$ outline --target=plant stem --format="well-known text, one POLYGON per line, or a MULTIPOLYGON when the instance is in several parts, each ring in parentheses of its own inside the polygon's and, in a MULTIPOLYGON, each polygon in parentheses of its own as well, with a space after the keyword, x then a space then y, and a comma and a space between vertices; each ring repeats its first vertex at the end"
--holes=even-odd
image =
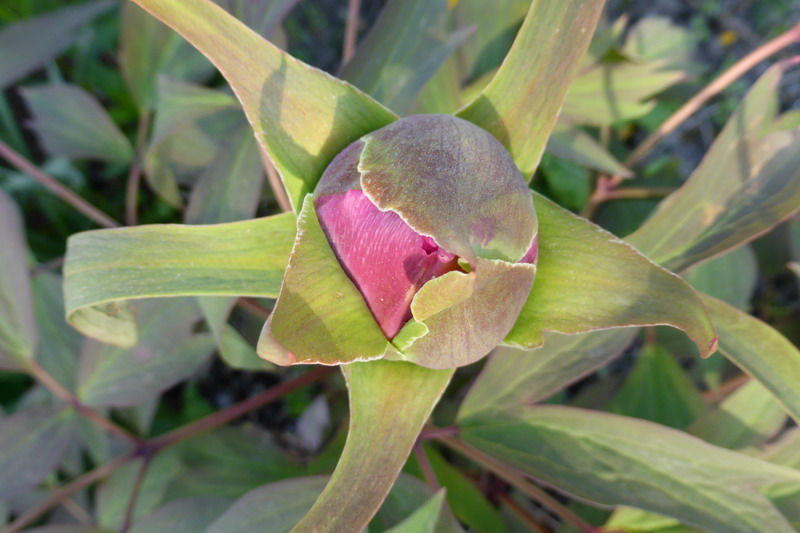
POLYGON ((434 492, 438 492, 441 487, 430 462, 419 439, 413 448, 413 452, 419 464, 425 479, 428 484, 434 492))
POLYGON ((134 513, 143 482, 152 460, 152 456, 146 456, 143 459, 133 486, 126 510, 123 524, 120 530, 120 533, 127 533, 132 525, 134 513))
POLYGON ((285 188, 277 170, 263 147, 259 145, 259 151, 268 182, 272 190, 278 204, 282 211, 287 212, 292 211, 291 203, 285 188))
POLYGON ((125 216, 126 224, 130 226, 137 226, 137 215, 138 193, 140 188, 143 159, 144 146, 146 141, 150 123, 150 111, 144 110, 137 125, 136 139, 133 158, 127 179, 125 202, 125 216))
POLYGON ((320 366, 293 379, 280 384, 253 397, 157 438, 142 443, 134 449, 116 458, 73 480, 54 492, 49 498, 24 513, 14 520, 3 533, 17 533, 44 513, 61 503, 75 493, 106 477, 111 473, 129 462, 141 457, 151 457, 161 450, 206 431, 212 430, 241 416, 252 410, 263 406, 298 388, 305 386, 334 372, 338 368, 320 366))
POLYGON ((550 509, 582 533, 595 533, 597 529, 587 523, 580 517, 542 489, 528 482, 523 474, 499 461, 459 439, 451 436, 439 436, 435 439, 474 461, 516 488, 524 494, 550 509))
POLYGON ((345 32, 345 37, 343 45, 342 62, 342 67, 348 63, 355 53, 360 11, 361 4, 361 0, 348 0, 348 15, 345 32))
POLYGON ((122 438, 127 441, 136 445, 142 444, 143 440, 110 420, 91 408, 81 403, 75 395, 64 387, 43 368, 37 361, 33 360, 29 365, 30 372, 33 377, 47 388, 56 396, 63 401, 68 404, 78 412, 102 428, 122 438))
POLYGON ((40 169, 5 143, 0 140, 0 156, 17 168, 30 176, 68 204, 99 225, 106 228, 112 228, 121 226, 118 222, 102 212, 52 177, 40 169))
MULTIPOLYGON (((630 168, 640 162, 652 149, 657 143, 673 131, 683 122, 691 116, 709 100, 721 92, 736 80, 761 62, 792 44, 800 42, 800 22, 786 32, 764 44, 743 57, 711 83, 705 87, 676 111, 655 131, 648 136, 628 157, 623 163, 626 167, 630 168)), ((615 181, 621 181, 622 177, 615 176, 615 181)))

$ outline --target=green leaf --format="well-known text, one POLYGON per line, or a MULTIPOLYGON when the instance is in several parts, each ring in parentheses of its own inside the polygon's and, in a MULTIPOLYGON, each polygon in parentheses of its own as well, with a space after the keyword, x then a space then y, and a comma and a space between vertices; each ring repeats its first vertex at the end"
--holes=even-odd
POLYGON ((172 481, 166 499, 200 497, 239 498, 247 492, 267 483, 302 475, 303 468, 287 457, 271 433, 249 424, 223 427, 198 439, 189 440, 176 446, 184 468, 180 476, 172 481))
POLYGON ((517 165, 526 177, 532 176, 554 126, 568 87, 587 48, 604 3, 598 0, 566 0, 561 2, 536 1, 532 5, 510 51, 496 75, 478 98, 459 111, 457 115, 471 121, 490 132, 509 150, 517 165))
MULTIPOLYGON (((139 459, 128 463, 113 472, 98 488, 96 498, 96 515, 99 525, 117 531, 122 527, 131 495, 131 490, 134 486, 141 470, 144 459, 139 459)), ((168 485, 181 471, 181 465, 176 454, 172 449, 158 453, 147 466, 132 515, 135 521, 147 515, 156 509, 162 501, 168 485)))
POLYGON ((32 299, 32 294, 27 262, 28 253, 21 214, 12 199, 0 191, 0 248, 3 252, 0 256, 0 369, 17 370, 26 368, 26 360, 33 357, 37 336, 32 299))
MULTIPOLYGON (((401 473, 375 517, 369 524, 369 528, 365 530, 375 533, 386 531, 402 522, 432 498, 434 494, 429 485, 420 479, 407 474, 401 473)), ((436 533, 465 533, 458 522, 449 510, 440 513, 435 528, 436 533)))
POLYGON ((687 428, 688 432, 712 444, 730 449, 739 449, 763 445, 785 426, 787 416, 783 408, 768 390, 756 380, 751 380, 722 401, 717 408, 700 418, 687 428))
POLYGON ((687 28, 673 24, 668 17, 653 16, 642 18, 630 27, 622 50, 626 55, 644 62, 658 62, 666 68, 677 69, 690 69, 695 60, 694 56, 696 44, 696 39, 692 32, 687 28))
POLYGON ((683 186, 662 202, 649 220, 627 239, 655 261, 669 269, 679 271, 754 239, 797 211, 800 204, 800 129, 765 133, 775 121, 776 91, 782 72, 779 64, 768 70, 753 87, 734 113, 698 167, 683 186))
POLYGON ((359 46, 355 54, 342 70, 341 77, 358 87, 374 98, 401 115, 408 114, 415 99, 420 90, 458 46, 464 42, 472 31, 469 27, 448 35, 445 26, 447 10, 447 0, 389 0, 377 20, 359 46))
POLYGON ((327 165, 341 150, 360 137, 391 122, 396 116, 375 101, 351 86, 302 63, 263 39, 209 0, 136 0, 138 4, 174 29, 193 44, 215 64, 226 78, 239 98, 260 142, 280 173, 296 211, 300 210, 303 198, 310 193, 327 165))
POLYGON ((709 296, 703 296, 703 300, 719 332, 720 339, 719 351, 726 357, 765 386, 786 409, 795 420, 800 420, 800 350, 778 332, 763 322, 721 301, 709 296))
POLYGON ((574 212, 580 211, 587 203, 592 192, 593 184, 589 169, 565 159, 554 157, 548 153, 544 153, 540 163, 539 170, 550 197, 560 205, 574 212))
POLYGON ((486 498, 470 479, 449 463, 437 452, 432 447, 426 446, 425 451, 437 480, 446 490, 447 502, 455 515, 474 531, 481 533, 506 533, 508 530, 498 511, 486 498))
POLYGON ((536 350, 525 350, 507 347, 497 348, 462 402, 458 415, 459 420, 512 410, 523 405, 530 405, 545 399, 563 388, 603 366, 616 357, 631 343, 637 332, 638 328, 620 328, 610 330, 586 333, 578 335, 562 335, 554 333, 544 333, 544 346, 536 350))
POLYGON ((148 183, 158 195, 173 206, 182 206, 182 200, 177 183, 194 180, 218 158, 222 157, 220 153, 222 144, 230 144, 231 134, 244 125, 245 121, 234 97, 220 91, 194 85, 161 75, 157 81, 157 92, 154 128, 144 156, 144 172, 148 183))
POLYGON ((739 309, 745 311, 749 309, 752 296, 756 286, 758 275, 758 266, 755 254, 749 246, 743 246, 693 267, 685 273, 684 278, 697 290, 722 300, 739 309))
POLYGON ((292 251, 278 300, 262 331, 257 348, 258 355, 274 363, 285 365, 299 362, 332 364, 380 358, 388 348, 388 342, 371 313, 362 295, 344 271, 330 246, 317 218, 313 197, 308 195, 298 219, 297 240, 292 251))
POLYGON ((671 353, 661 346, 649 345, 644 347, 639 358, 630 374, 619 390, 611 404, 610 411, 614 413, 647 420, 678 429, 684 428, 707 412, 707 406, 702 396, 671 353))
POLYGON ((556 406, 521 409, 513 416, 484 418, 462 425, 461 435, 468 443, 523 472, 581 498, 607 505, 627 505, 666 515, 704 530, 749 533, 753 531, 788 532, 795 531, 759 489, 770 485, 800 482, 800 472, 713 446, 679 431, 640 420, 603 413, 556 406))
POLYGON ((450 56, 420 91, 412 112, 420 114, 452 114, 463 105, 462 94, 460 83, 458 63, 455 56, 450 56))
POLYGON ((378 510, 403 466, 420 431, 453 375, 453 370, 433 370, 410 363, 380 360, 342 366, 348 382, 350 398, 350 429, 344 450, 330 481, 310 511, 296 527, 294 531, 337 530, 357 531, 363 529, 378 510))
POLYGON ((226 141, 220 144, 215 158, 200 176, 193 189, 185 215, 185 221, 189 224, 205 224, 230 222, 251 218, 255 213, 260 199, 264 173, 263 166, 258 146, 253 137, 249 126, 242 120, 242 126, 226 141))
POLYGON ((82 355, 79 376, 78 396, 83 403, 94 406, 129 406, 144 402, 193 374, 211 355, 213 348, 212 338, 207 334, 192 334, 193 325, 199 317, 199 310, 192 302, 182 298, 144 302, 137 308, 142 317, 139 342, 134 348, 123 348, 88 340, 82 355))
POLYGON ((51 155, 79 159, 93 159, 116 163, 129 163, 133 153, 130 143, 95 97, 78 86, 65 84, 55 84, 25 88, 21 91, 27 105, 33 116, 32 127, 38 135, 46 151, 51 155))
POLYGON ((187 42, 172 30, 132 2, 125 2, 121 7, 120 56, 119 62, 122 74, 137 104, 143 109, 153 107, 156 99, 158 77, 163 74, 188 81, 202 82, 213 74, 214 69, 207 59, 187 42))
POLYGON ((205 498, 190 498, 172 501, 154 511, 145 517, 135 522, 129 532, 134 533, 204 533, 207 526, 222 514, 231 502, 224 499, 207 497, 205 498))
POLYGON ((388 530, 387 533, 434 533, 436 530, 436 526, 443 508, 445 492, 443 489, 438 492, 422 506, 402 522, 388 530))
POLYGON ((472 80, 500 66, 509 51, 531 5, 531 0, 494 0, 489 16, 486 4, 481 0, 459 0, 452 9, 452 18, 456 27, 464 29, 473 27, 475 31, 459 49, 458 56, 462 79, 472 80))
POLYGON ((0 31, 0 89, 4 88, 30 73, 58 55, 71 45, 78 29, 108 9, 113 3, 106 1, 85 3, 67 7, 7 26, 0 31))
POLYGON ((75 428, 74 412, 68 408, 52 406, 30 408, 0 420, 0 501, 10 497, 22 495, 37 485, 56 468, 73 437, 75 428))
POLYGON ((42 272, 33 277, 34 300, 36 321, 40 334, 46 341, 39 345, 36 355, 37 362, 57 381, 69 390, 74 390, 82 339, 79 333, 66 322, 63 298, 63 281, 61 277, 47 272, 42 272))
POLYGON ((561 119, 556 125, 547 143, 547 153, 579 164, 590 168, 613 174, 624 176, 630 176, 631 172, 620 163, 598 142, 586 132, 565 122, 561 119))
POLYGON ((697 345, 703 357, 714 352, 716 340, 713 326, 699 298, 689 285, 673 274, 657 266, 631 246, 584 219, 576 216, 535 193, 535 204, 538 217, 540 238, 537 280, 515 326, 504 341, 508 344, 528 348, 542 345, 542 332, 551 331, 570 334, 613 327, 653 325, 668 325, 683 330, 697 345))
POLYGON ((122 346, 133 346, 137 340, 132 316, 120 302, 127 299, 186 295, 249 296, 273 298, 277 296, 295 234, 295 217, 290 213, 275 216, 227 224, 203 226, 155 225, 80 233, 69 238, 65 267, 65 299, 68 319, 72 325, 88 336, 122 346))
POLYGON ((227 365, 234 369, 263 371, 275 368, 273 364, 259 357, 253 347, 232 327, 227 323, 228 317, 237 300, 233 298, 219 297, 199 297, 197 300, 212 333, 220 355, 227 365))
POLYGON ((328 478, 315 476, 296 478, 269 484, 248 493, 238 500, 222 515, 208 526, 204 533, 252 533, 256 531, 264 531, 267 526, 270 533, 288 533, 294 525, 312 505, 325 486, 328 478))
POLYGON ((647 99, 686 78, 686 74, 682 71, 670 70, 662 70, 663 64, 658 62, 636 63, 622 62, 608 64, 602 63, 592 67, 576 78, 569 88, 562 111, 563 116, 574 123, 598 126, 608 126, 620 121, 629 120, 645 115, 654 107, 655 103, 647 99))

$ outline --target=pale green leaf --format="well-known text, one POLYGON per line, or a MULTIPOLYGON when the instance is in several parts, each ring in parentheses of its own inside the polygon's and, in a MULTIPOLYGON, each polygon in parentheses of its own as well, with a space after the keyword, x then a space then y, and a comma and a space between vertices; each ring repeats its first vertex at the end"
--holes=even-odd
POLYGON ((655 533, 703 533, 702 531, 681 524, 677 520, 662 515, 641 510, 635 508, 620 506, 615 511, 604 526, 610 530, 633 531, 640 533, 650 532, 655 533))
POLYGON ((264 531, 267 526, 269 533, 288 533, 312 505, 325 486, 327 477, 302 477, 269 484, 248 493, 238 500, 224 513, 207 527, 204 533, 252 533, 256 531, 264 531))
POLYGON ((381 505, 405 462, 420 431, 453 375, 453 370, 433 370, 410 363, 379 360, 342 366, 348 382, 350 398, 350 425, 346 445, 330 481, 310 511, 296 527, 294 531, 337 530, 359 531, 365 527, 381 505))
POLYGON ((172 501, 157 509, 145 517, 134 522, 133 527, 129 529, 129 533, 204 533, 207 526, 222 514, 230 505, 231 501, 218 498, 207 497, 205 498, 190 498, 172 501))
POLYGON ((87 526, 73 525, 51 525, 30 529, 25 529, 26 533, 116 533, 112 530, 103 528, 87 526))
POLYGON ((631 172, 620 163, 598 142, 586 132, 565 122, 561 119, 556 125, 547 143, 546 149, 548 153, 561 158, 569 160, 584 166, 612 174, 624 176, 630 176, 631 172))
POLYGON ((144 402, 193 374, 210 357, 214 343, 208 334, 192 334, 193 325, 199 319, 199 311, 190 300, 182 299, 143 301, 137 309, 141 316, 141 330, 138 344, 131 348, 123 348, 90 340, 86 342, 81 358, 79 377, 78 396, 84 404, 96 406, 129 406, 144 402))
POLYGON ((37 334, 33 308, 32 293, 27 261, 28 253, 21 214, 12 199, 0 190, 0 267, 0 369, 17 370, 25 368, 27 359, 33 358, 37 334))
POLYGON ((464 104, 460 84, 458 64, 455 57, 451 56, 422 88, 419 93, 417 100, 413 109, 414 113, 424 114, 453 113, 464 104))
MULTIPOLYGON (((131 491, 141 470, 144 459, 140 459, 128 463, 116 470, 100 484, 96 494, 96 517, 99 525, 118 531, 122 527, 131 495, 131 491)), ((167 450, 157 454, 147 466, 132 515, 135 521, 147 515, 156 509, 162 501, 168 485, 172 479, 179 475, 182 467, 174 450, 167 450)))
POLYGON ((683 330, 697 345, 703 356, 713 353, 717 341, 713 326, 696 293, 681 279, 651 262, 634 248, 586 220, 576 216, 535 193, 535 202, 539 223, 539 254, 537 279, 517 322, 505 340, 507 344, 522 347, 536 347, 542 345, 542 332, 549 331, 571 334, 593 330, 636 325, 668 325, 683 330))
POLYGON ((573 123, 606 126, 621 121, 637 118, 649 112, 655 104, 649 100, 652 96, 685 79, 685 72, 673 70, 661 70, 662 64, 655 62, 641 63, 623 62, 597 65, 579 75, 570 86, 563 106, 562 115, 573 123))
POLYGON ((525 176, 530 177, 537 166, 551 131, 554 126, 568 87, 587 48, 602 9, 603 2, 598 0, 569 0, 554 2, 538 0, 531 7, 511 49, 499 70, 480 96, 458 112, 458 116, 471 121, 490 132, 506 147, 525 176))
POLYGON ((722 300, 742 310, 747 311, 758 280, 758 266, 755 254, 750 246, 743 246, 701 264, 693 267, 685 273, 684 278, 697 290, 722 300))
POLYGON ((154 106, 157 96, 157 79, 163 74, 188 81, 200 82, 208 78, 215 70, 206 58, 176 33, 132 2, 124 2, 121 7, 121 21, 119 62, 122 74, 137 104, 142 108, 149 108, 154 106))
POLYGON ((683 186, 662 202, 649 220, 627 239, 655 261, 669 269, 679 271, 754 239, 796 211, 800 205, 800 130, 765 133, 775 121, 776 90, 781 78, 782 68, 778 65, 769 69, 753 87, 734 113, 698 167, 683 186))
POLYGON ((212 61, 226 78, 239 98, 260 142, 281 174, 295 210, 299 212, 304 196, 311 192, 328 163, 349 144, 360 137, 391 122, 396 116, 375 101, 351 86, 302 63, 263 39, 209 0, 136 0, 139 5, 183 35, 212 61))
POLYGON ((63 281, 61 277, 48 272, 41 272, 33 278, 34 299, 35 315, 39 332, 46 341, 39 345, 36 356, 37 362, 57 381, 70 391, 74 389, 82 338, 79 333, 66 322, 63 297, 63 281))
MULTIPOLYGON (((401 473, 378 512, 365 531, 376 532, 385 531, 400 523, 412 514, 434 496, 430 486, 420 479, 405 473, 401 473)), ((440 514, 434 530, 437 533, 464 533, 463 529, 449 510, 445 509, 440 514)))
POLYGON ((631 373, 620 388, 610 406, 610 411, 619 414, 647 420, 678 429, 682 429, 706 413, 707 406, 702 396, 691 380, 672 355, 663 346, 651 345, 644 347, 631 373))
POLYGON ((523 405, 530 405, 545 399, 563 388, 603 366, 616 357, 631 343, 638 330, 634 328, 621 328, 610 330, 586 333, 578 335, 562 335, 554 333, 545 333, 543 346, 535 351, 508 347, 497 348, 462 402, 458 416, 459 420, 512 410, 523 405))
POLYGON ((715 409, 689 426, 686 431, 710 443, 729 449, 739 449, 763 445, 785 426, 787 416, 783 408, 768 390, 756 380, 751 380, 722 401, 715 409))
POLYGON ((793 484, 800 481, 800 472, 716 447, 679 431, 636 419, 566 407, 542 406, 518 410, 514 415, 479 419, 462 426, 460 435, 470 444, 517 469, 581 498, 607 505, 627 505, 662 514, 704 530, 749 533, 756 531, 791 533, 794 529, 759 489, 778 484, 793 484))
POLYGON ((113 3, 106 1, 100 1, 70 6, 12 24, 3 28, 0 32, 0 89, 4 88, 56 57, 71 45, 78 29, 108 9, 113 3))
POLYGON ((123 346, 132 346, 136 341, 135 325, 130 314, 125 314, 119 301, 135 298, 194 295, 277 297, 295 234, 295 217, 291 213, 227 224, 203 226, 155 225, 80 233, 69 238, 65 267, 65 299, 68 318, 71 324, 88 336, 123 346))
POLYGON ((66 407, 32 407, 0 420, 0 501, 13 496, 23 495, 36 486, 57 467, 74 434, 75 424, 75 412, 66 407))
POLYGON ((217 346, 219 354, 229 367, 241 370, 251 370, 262 371, 270 369, 274 369, 274 365, 258 356, 254 347, 249 344, 233 327, 227 324, 228 317, 236 302, 236 298, 216 297, 199 297, 197 300, 211 331, 217 346))
POLYGON ((509 51, 531 5, 531 0, 495 0, 489 11, 484 0, 459 0, 452 9, 452 20, 456 27, 464 29, 474 28, 474 32, 459 49, 458 56, 462 79, 472 80, 499 66, 509 51))
POLYGON ((686 27, 675 25, 668 17, 653 16, 642 18, 630 27, 622 50, 627 56, 646 62, 660 62, 665 68, 688 69, 692 67, 696 43, 693 33, 686 27))
POLYGON ((384 7, 379 17, 359 46, 355 54, 340 73, 342 77, 399 114, 404 115, 408 113, 419 91, 457 47, 463 43, 472 30, 467 28, 448 35, 445 26, 447 10, 447 0, 390 0, 384 7))
POLYGON ((800 350, 778 332, 763 322, 721 301, 709 296, 703 296, 703 300, 719 332, 719 349, 722 354, 757 380, 769 390, 795 420, 800 420, 800 350))
POLYGON ((251 218, 255 213, 260 199, 264 173, 259 148, 252 135, 252 131, 243 120, 242 126, 228 139, 220 144, 215 158, 200 176, 192 191, 184 219, 187 224, 207 224, 231 222, 251 218))
POLYGON ((445 493, 444 488, 438 492, 422 506, 402 522, 388 530, 387 533, 435 533, 438 520, 443 507, 445 493))
POLYGON ((78 86, 65 84, 53 84, 24 88, 21 92, 33 117, 31 125, 41 141, 44 149, 51 155, 79 159, 93 159, 116 163, 128 163, 132 156, 132 148, 128 140, 95 97, 78 86))

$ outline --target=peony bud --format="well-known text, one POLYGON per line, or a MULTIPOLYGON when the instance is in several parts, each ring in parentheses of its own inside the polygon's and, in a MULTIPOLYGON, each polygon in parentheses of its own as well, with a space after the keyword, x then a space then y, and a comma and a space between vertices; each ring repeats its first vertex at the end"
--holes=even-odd
POLYGON ((334 159, 322 176, 312 197, 307 198, 298 220, 298 234, 278 301, 259 342, 259 354, 277 363, 290 364, 296 362, 334 364, 382 357, 409 361, 435 368, 460 366, 479 359, 500 343, 513 325, 533 283, 537 250, 536 218, 530 190, 510 156, 494 137, 467 121, 447 115, 417 115, 397 121, 354 142, 334 159))

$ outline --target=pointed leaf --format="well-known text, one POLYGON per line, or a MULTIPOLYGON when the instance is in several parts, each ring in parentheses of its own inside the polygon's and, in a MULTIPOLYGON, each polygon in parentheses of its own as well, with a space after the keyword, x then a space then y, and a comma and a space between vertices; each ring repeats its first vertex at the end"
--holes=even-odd
POLYGON ((623 176, 631 176, 630 171, 623 166, 597 141, 584 131, 568 124, 561 120, 556 125, 547 143, 547 153, 563 158, 594 169, 623 176))
POLYGON ((620 121, 634 119, 646 114, 656 105, 647 99, 682 80, 687 76, 684 72, 673 70, 662 71, 662 64, 656 62, 638 63, 623 62, 625 63, 601 64, 593 67, 574 79, 564 102, 563 115, 574 123, 607 126, 620 121))
POLYGON ((708 261, 693 267, 682 276, 694 287, 699 291, 724 301, 742 310, 747 311, 758 280, 758 270, 757 257, 750 246, 742 246, 708 261))
POLYGON ((67 7, 7 26, 0 31, 0 88, 4 88, 54 58, 69 47, 74 39, 76 30, 109 8, 113 3, 106 1, 85 3, 67 7))
POLYGON ((33 282, 35 310, 37 325, 42 336, 47 342, 41 343, 37 350, 37 362, 57 381, 69 390, 74 391, 79 357, 82 341, 81 335, 66 322, 63 297, 63 280, 60 276, 47 272, 41 272, 34 277, 33 282))
POLYGON ((25 368, 25 360, 33 357, 36 340, 36 324, 34 317, 31 287, 26 260, 28 253, 21 214, 12 199, 0 190, 0 257, 0 368, 14 370, 25 368))
POLYGON ((436 72, 441 65, 469 35, 472 30, 467 27, 448 36, 445 26, 447 0, 390 0, 384 7, 379 17, 357 49, 355 54, 342 70, 341 77, 355 85, 385 105, 401 115, 407 114, 421 88, 436 72))
POLYGON ((220 516, 230 504, 229 500, 207 497, 205 498, 189 498, 172 501, 154 511, 145 517, 135 522, 129 532, 134 533, 203 533, 208 525, 220 516))
POLYGON ((146 401, 193 374, 209 357, 213 349, 213 341, 208 334, 191 334, 194 322, 199 318, 199 311, 190 300, 183 299, 172 299, 161 301, 143 302, 138 309, 142 316, 139 344, 130 349, 104 344, 89 340, 85 346, 81 361, 78 395, 84 404, 96 406, 130 406, 146 401))
POLYGON ((577 496, 605 505, 628 505, 667 515, 704 530, 748 533, 755 531, 790 533, 795 530, 758 489, 771 485, 800 482, 800 472, 713 446, 679 431, 636 419, 566 407, 543 406, 519 410, 515 415, 477 420, 461 428, 463 439, 483 451, 536 478, 577 496))
POLYGON ((386 533, 434 533, 444 504, 445 489, 441 489, 429 500, 401 523, 389 529, 386 533))
POLYGON ((76 234, 69 239, 65 268, 65 298, 68 318, 71 324, 88 336, 122 346, 132 346, 137 340, 132 316, 120 304, 121 300, 151 297, 195 295, 242 295, 273 298, 277 296, 295 234, 295 217, 290 213, 235 223, 204 226, 155 225, 76 234))
POLYGON ((37 407, 21 411, 0 421, 0 500, 23 494, 36 486, 55 469, 74 435, 75 423, 74 411, 63 407, 37 407))
POLYGON ((598 0, 568 0, 557 2, 537 0, 532 5, 510 51, 496 75, 478 98, 458 112, 458 116, 471 121, 493 134, 509 151, 524 176, 530 177, 538 164, 549 135, 554 126, 568 87, 589 44, 604 3, 598 0))
POLYGON ((294 209, 299 212, 306 194, 311 192, 328 163, 345 147, 363 135, 390 123, 396 116, 367 96, 351 86, 302 63, 263 39, 209 0, 136 0, 138 4, 177 31, 204 53, 221 71, 233 88, 241 102, 258 139, 269 155, 282 177, 294 209))
POLYGON ((644 347, 632 371, 615 396, 609 410, 614 413, 651 421, 660 424, 681 430, 706 413, 707 405, 692 381, 668 350, 658 345, 650 345, 644 347))
POLYGON ((346 274, 332 250, 317 218, 313 197, 308 195, 298 219, 297 240, 291 254, 279 297, 274 309, 263 328, 257 349, 260 356, 272 362, 285 365, 300 362, 330 364, 380 358, 388 347, 388 342, 367 306, 363 296, 346 274))
POLYGON ((530 405, 545 399, 563 388, 603 366, 621 354, 633 340, 638 330, 634 328, 615 329, 567 336, 554 333, 544 333, 544 346, 536 350, 525 350, 507 347, 497 348, 462 402, 458 415, 459 420, 512 410, 523 405, 530 405))
POLYGON ((22 94, 33 117, 32 128, 37 132, 45 150, 52 155, 78 159, 94 159, 119 163, 128 163, 132 156, 132 149, 129 141, 94 96, 77 86, 65 84, 55 84, 24 88, 22 94))
POLYGON ((404 464, 421 429, 452 377, 453 370, 433 370, 409 363, 388 361, 373 361, 364 363, 355 363, 342 367, 347 379, 350 396, 350 428, 345 448, 329 483, 312 508, 293 531, 337 530, 359 531, 365 527, 381 505, 404 464))
POLYGON ((698 167, 682 187, 662 202, 650 219, 627 239, 658 263, 672 270, 678 271, 754 239, 798 210, 800 203, 800 129, 767 133, 775 121, 776 91, 782 72, 780 64, 768 70, 753 87, 734 113, 698 167))
POLYGON ((687 428, 688 432, 712 444, 730 449, 738 449, 763 445, 784 427, 788 416, 769 390, 755 380, 751 380, 722 401, 716 408, 687 428))
POLYGON ((763 322, 715 298, 703 295, 703 299, 720 334, 720 352, 726 357, 765 386, 785 408, 796 421, 800 421, 800 350, 778 332, 763 322))
POLYGON ((193 189, 185 215, 185 221, 189 224, 201 224, 222 223, 248 219, 254 216, 261 196, 264 172, 258 145, 252 137, 252 132, 248 125, 244 123, 226 142, 220 145, 216 156, 209 166, 200 176, 193 189))
POLYGON ((229 315, 237 300, 236 298, 216 297, 199 297, 197 300, 216 343, 219 354, 226 364, 232 368, 240 370, 249 370, 262 371, 276 368, 271 363, 259 357, 254 347, 242 337, 240 333, 227 323, 229 315))
POLYGON ((716 340, 713 326, 701 302, 689 285, 673 274, 657 266, 631 246, 584 219, 576 216, 535 193, 535 202, 539 223, 540 245, 537 280, 517 322, 504 342, 521 347, 534 347, 542 345, 542 332, 549 331, 572 334, 591 330, 638 325, 668 325, 683 330, 697 345, 703 357, 714 352, 716 340))
MULTIPOLYGON (((434 494, 429 485, 420 479, 405 473, 401 473, 375 517, 370 523, 367 531, 384 531, 401 523, 432 498, 434 494)), ((435 526, 436 533, 465 533, 459 523, 451 513, 446 510, 441 513, 435 526)))

